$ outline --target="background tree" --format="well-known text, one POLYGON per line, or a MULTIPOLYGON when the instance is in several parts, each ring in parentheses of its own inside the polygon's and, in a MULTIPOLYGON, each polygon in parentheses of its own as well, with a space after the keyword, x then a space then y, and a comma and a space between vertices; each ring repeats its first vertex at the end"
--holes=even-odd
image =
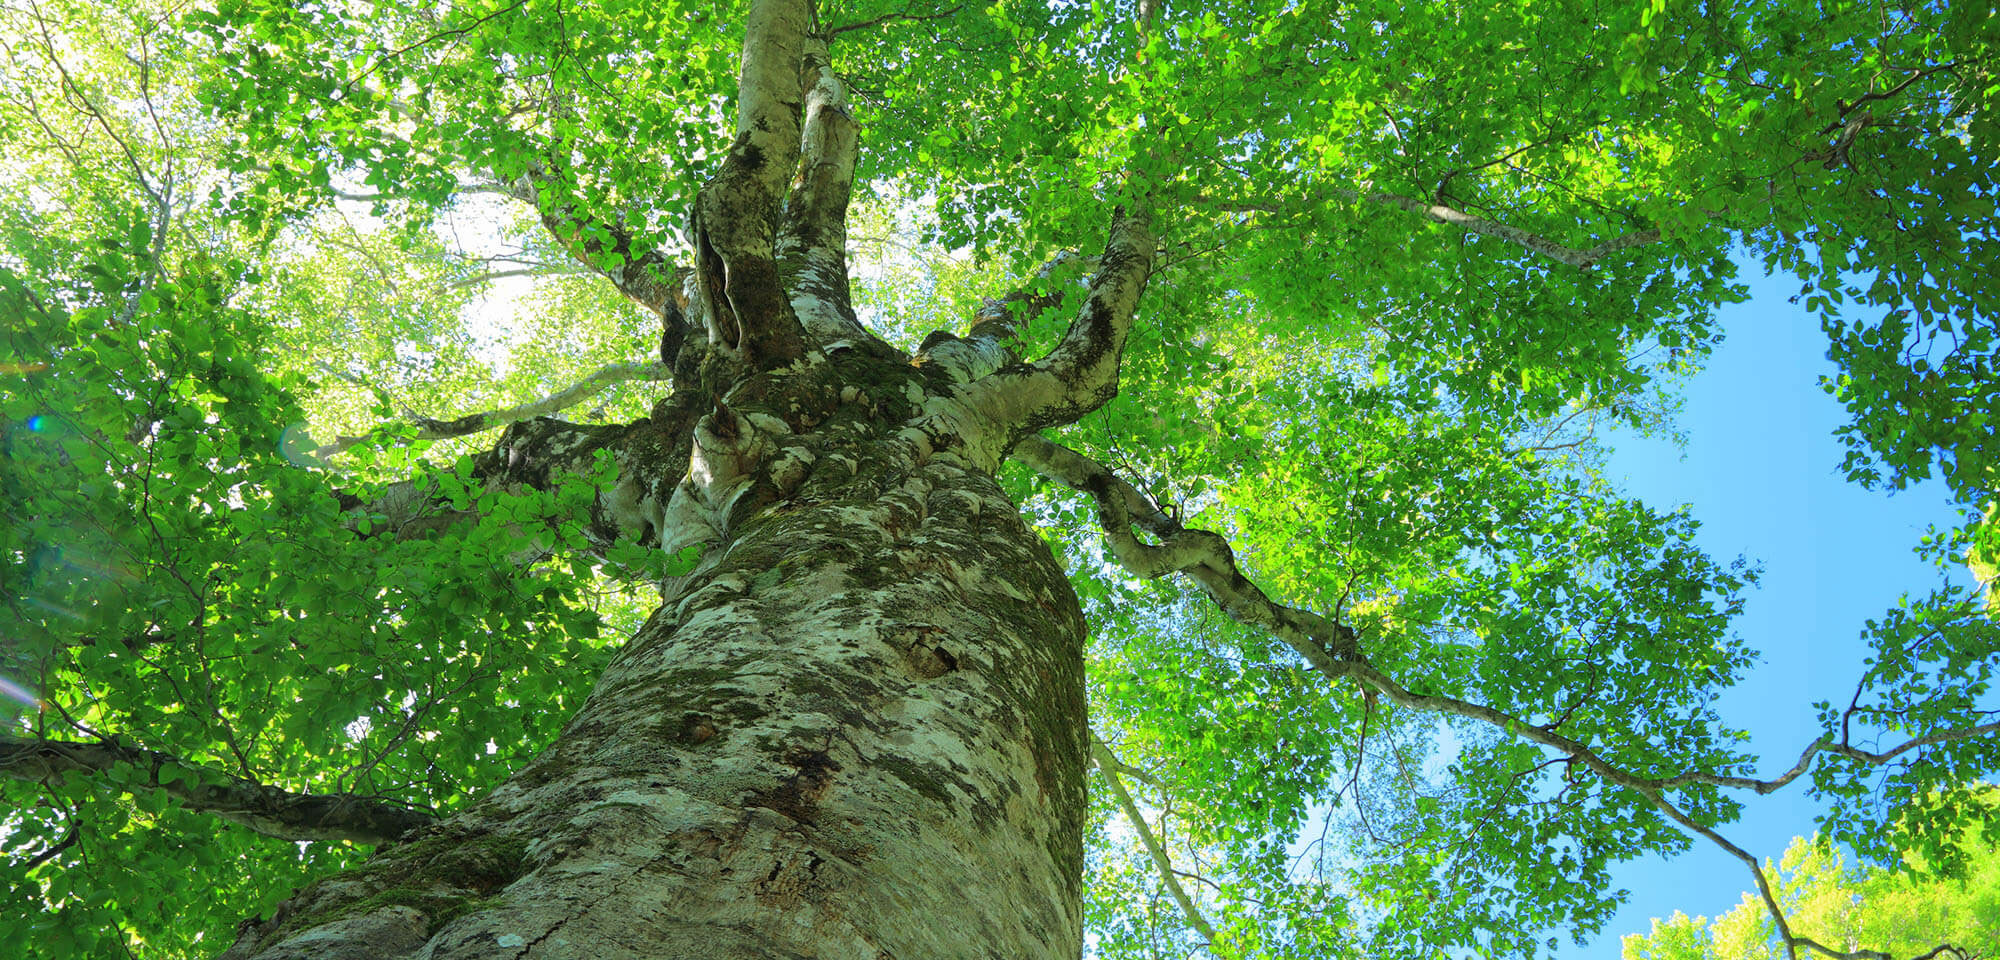
POLYGON ((1994 360, 1993 10, 1977 6, 1183 5, 630 4, 622 0, 170 7, 116 0, 6 6, 2 308, 6 314, 4 547, 19 718, 1 743, 11 895, 5 947, 57 955, 404 956, 1025 956, 1210 952, 1221 956, 1538 952, 1603 924, 1609 863, 1702 840, 1744 861, 1787 951, 1799 947, 1768 874, 1723 834, 1741 796, 1810 780, 1830 839, 1951 869, 1976 808, 1967 783, 1996 767, 1993 625, 1973 592, 1946 584, 1866 625, 1876 652, 1792 767, 1763 778, 1711 702, 1755 657, 1727 626, 1755 572, 1696 551, 1692 518, 1624 499, 1594 471, 1598 422, 1662 428, 1672 379, 1700 362, 1740 254, 1798 275, 1842 366, 1853 479, 1888 488, 1940 474, 1966 515, 1923 547, 1942 564, 1992 555, 1994 360), (161 876, 205 881, 165 898, 161 876))
MULTIPOLYGON (((1898 955, 1919 955, 1936 948, 1938 931, 1954 931, 1960 956, 1993 956, 2000 948, 2000 855, 1973 830, 1966 848, 1972 853, 1961 876, 1937 877, 1922 861, 1898 865, 1907 871, 1851 863, 1829 845, 1812 838, 1796 837, 1776 867, 1767 863, 1794 931, 1839 952, 1874 948, 1898 955)), ((1713 920, 1677 913, 1666 921, 1655 919, 1649 935, 1628 935, 1623 939, 1626 960, 1733 960, 1780 956, 1784 952, 1760 898, 1747 893, 1741 905, 1713 920)))

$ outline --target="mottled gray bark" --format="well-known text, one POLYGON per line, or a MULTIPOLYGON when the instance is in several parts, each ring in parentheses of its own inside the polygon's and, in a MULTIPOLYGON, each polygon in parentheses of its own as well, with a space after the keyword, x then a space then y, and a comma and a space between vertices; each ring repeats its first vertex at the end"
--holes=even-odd
POLYGON ((851 350, 794 371, 748 376, 673 437, 686 394, 664 403, 654 422, 577 431, 551 420, 519 424, 484 459, 483 473, 510 483, 545 484, 586 446, 616 443, 626 488, 665 507, 603 514, 628 535, 648 535, 656 517, 664 542, 701 542, 704 558, 620 652, 564 735, 530 766, 465 812, 378 856, 364 869, 309 887, 271 919, 247 926, 229 957, 1077 957, 1081 948, 1080 879, 1087 735, 1079 606, 1047 548, 1022 522, 973 448, 908 426, 934 416, 950 383, 940 372, 851 350), (643 439, 658 455, 630 453, 643 439))
MULTIPOLYGON (((1000 318, 983 316, 970 333, 980 357, 907 356, 861 328, 848 301, 844 223, 858 135, 823 39, 809 37, 803 0, 754 0, 747 19, 735 144, 694 205, 694 268, 605 275, 663 318, 662 358, 674 385, 644 421, 589 427, 543 418, 513 423, 474 470, 489 485, 547 488, 611 453, 619 476, 590 506, 585 540, 598 551, 620 541, 703 550, 695 571, 662 584, 662 605, 618 653, 564 733, 529 766, 460 813, 378 852, 364 867, 303 889, 271 917, 246 922, 225 958, 356 960, 479 958, 1076 958, 1082 950, 1081 882, 1087 748, 1080 607, 1058 565, 994 482, 994 470, 1024 432, 1077 418, 1115 393, 1118 359, 1153 258, 1145 215, 1119 214, 1070 332, 1050 355, 1023 363, 1001 344, 1000 318)), ((558 236, 594 236, 587 212, 567 206, 540 210, 558 236)), ((409 487, 414 514, 452 522, 409 487)))

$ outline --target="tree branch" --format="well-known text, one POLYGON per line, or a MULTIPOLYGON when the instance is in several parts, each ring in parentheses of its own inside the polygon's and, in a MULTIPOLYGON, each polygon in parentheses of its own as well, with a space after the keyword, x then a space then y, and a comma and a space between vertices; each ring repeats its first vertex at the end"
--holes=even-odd
POLYGON ((956 14, 963 8, 964 4, 957 4, 944 10, 926 14, 916 14, 909 12, 914 4, 907 6, 903 11, 888 13, 868 20, 831 28, 825 31, 825 36, 829 38, 853 31, 869 29, 892 22, 918 22, 946 18, 956 14))
POLYGON ((1808 746, 1793 769, 1775 779, 1763 780, 1690 770, 1663 777, 1646 777, 1617 766, 1584 743, 1555 732, 1554 725, 1538 725, 1489 706, 1446 696, 1418 694, 1402 686, 1366 660, 1350 628, 1306 611, 1276 603, 1238 573, 1227 540, 1214 532, 1186 530, 1126 481, 1086 456, 1033 435, 1017 443, 1013 456, 1045 476, 1091 495, 1113 556, 1131 573, 1150 578, 1169 572, 1184 573, 1238 623, 1264 629, 1291 647, 1330 680, 1349 680, 1404 708, 1465 717, 1570 757, 1609 784, 1634 791, 1687 831, 1707 839, 1748 866, 1788 948, 1807 946, 1846 960, 1888 960, 1887 955, 1873 952, 1837 953, 1792 933, 1757 859, 1711 828, 1698 822, 1665 797, 1665 791, 1695 783, 1769 794, 1805 773, 1813 756, 1822 751, 1873 764, 1883 764, 1912 749, 2000 732, 2000 722, 1966 726, 1912 739, 1888 750, 1872 752, 1824 738, 1808 746), (1130 528, 1135 523, 1162 541, 1160 547, 1139 543, 1130 528))
POLYGON ((63 837, 43 850, 27 859, 22 865, 21 873, 26 873, 61 854, 65 850, 74 845, 80 837, 80 828, 72 813, 70 826, 63 837))
POLYGON ((1098 766, 1107 773, 1130 778, 1157 788, 1161 786, 1159 780, 1143 769, 1129 764, 1112 754, 1093 730, 1092 739, 1095 760, 1098 766), (1097 747, 1104 747, 1101 754, 1096 753, 1097 747))
MULTIPOLYGON (((695 405, 670 401, 656 404, 653 417, 624 424, 582 425, 547 417, 532 417, 511 422, 489 450, 472 458, 470 478, 483 486, 505 490, 554 490, 568 477, 592 474, 600 451, 609 452, 617 470, 615 483, 598 489, 581 529, 588 549, 601 554, 622 541, 657 544, 667 528, 666 512, 676 482, 687 473, 695 405)), ((404 481, 388 485, 367 499, 343 492, 334 493, 354 528, 366 517, 374 531, 401 539, 421 539, 480 517, 477 508, 457 508, 434 482, 404 481)), ((548 555, 548 543, 527 547, 509 560, 528 564, 548 555)))
POLYGON ((1156 254, 1149 213, 1115 213, 1109 239, 1082 307, 1063 338, 1047 355, 1030 364, 1009 364, 957 388, 956 396, 974 418, 999 427, 1001 455, 1018 438, 1044 427, 1072 422, 1116 396, 1122 351, 1156 254))
POLYGON ((782 366, 805 355, 804 332, 782 288, 775 259, 774 234, 787 181, 793 174, 801 142, 801 68, 809 14, 805 0, 754 0, 747 17, 739 83, 735 140, 717 173, 697 194, 692 230, 695 243, 698 304, 712 344, 761 368, 782 366))
POLYGON ((859 130, 849 111, 845 84, 833 69, 824 40, 814 38, 806 41, 805 72, 810 85, 805 98, 798 181, 787 198, 775 252, 791 306, 806 334, 821 345, 839 342, 866 343, 879 342, 859 321, 852 309, 846 258, 846 217, 859 142, 859 130))
POLYGON ((270 837, 293 841, 346 841, 367 844, 387 843, 436 821, 429 812, 376 798, 346 793, 298 794, 219 773, 167 754, 111 742, 73 742, 0 737, 0 775, 31 781, 51 780, 64 774, 103 775, 117 769, 131 770, 142 778, 133 785, 162 790, 192 810, 210 814, 270 837))
MULTIPOLYGON (((1646 229, 1610 238, 1590 248, 1570 247, 1544 236, 1494 220, 1478 217, 1448 206, 1383 192, 1364 192, 1334 187, 1329 192, 1343 199, 1394 207, 1421 216, 1434 222, 1457 227, 1468 232, 1506 241, 1531 252, 1580 269, 1588 269, 1608 257, 1622 251, 1660 241, 1664 237, 1659 229, 1646 229)), ((1220 208, 1228 211, 1280 213, 1282 208, 1272 202, 1220 202, 1220 208)))
MULTIPOLYGON (((1011 363, 953 389, 947 409, 938 409, 915 429, 933 441, 949 436, 965 442, 974 462, 1002 460, 1018 439, 1045 427, 1073 422, 1116 396, 1124 346, 1159 251, 1152 229, 1154 193, 1153 177, 1134 162, 1123 173, 1114 195, 1124 204, 1112 207, 1105 252, 1096 259, 1097 267, 1080 310, 1057 345, 1040 359, 1028 364, 1011 363)), ((1142 0, 1135 9, 1140 33, 1150 32, 1163 3, 1142 0)), ((1155 144, 1135 144, 1135 158, 1155 144)), ((1169 154, 1162 166, 1173 167, 1175 159, 1169 154)))
MULTIPOLYGON (((572 385, 543 398, 508 407, 466 415, 449 420, 438 420, 405 410, 408 420, 418 428, 417 438, 427 440, 465 436, 528 419, 548 416, 573 406, 597 394, 614 383, 636 380, 658 381, 669 379, 670 373, 664 364, 656 362, 610 364, 598 369, 572 385)), ((339 454, 368 439, 367 435, 344 436, 309 451, 312 456, 325 460, 339 454)))
POLYGON ((606 279, 624 296, 659 316, 668 324, 669 330, 682 325, 687 298, 683 291, 690 269, 676 266, 658 247, 641 244, 632 233, 616 222, 608 222, 583 210, 564 196, 563 188, 546 169, 538 164, 506 188, 505 195, 532 204, 544 226, 575 260, 606 279))
POLYGON ((1540 235, 1493 220, 1477 217, 1447 206, 1380 192, 1361 194, 1343 190, 1336 192, 1349 197, 1396 207, 1422 216, 1435 222, 1455 226, 1468 232, 1504 240, 1529 251, 1581 269, 1587 269, 1608 256, 1627 249, 1657 242, 1663 237, 1659 229, 1642 230, 1608 239, 1590 248, 1579 249, 1563 245, 1540 235))
POLYGON ((1485 705, 1448 697, 1412 693, 1375 668, 1361 654, 1350 628, 1312 613, 1276 603, 1248 581, 1218 583, 1223 575, 1241 578, 1226 538, 1210 531, 1186 529, 1150 502, 1138 489, 1089 457, 1036 436, 1024 437, 1014 449, 1015 458, 1049 478, 1089 494, 1097 504, 1100 523, 1130 518, 1122 528, 1106 531, 1107 544, 1120 564, 1137 576, 1152 578, 1175 572, 1186 574, 1238 622, 1270 631, 1331 677, 1357 679, 1400 705, 1429 712, 1450 713, 1485 723, 1573 757, 1615 785, 1652 792, 1699 784, 1770 794, 1804 775, 1813 757, 1822 751, 1878 766, 1914 749, 2000 733, 2000 721, 1960 727, 1913 739, 1883 751, 1870 751, 1824 738, 1808 745, 1790 771, 1768 780, 1689 770, 1661 777, 1642 777, 1615 766, 1586 745, 1556 732, 1551 725, 1539 725, 1485 705), (1135 523, 1164 542, 1159 547, 1140 543, 1129 527, 1135 523))
POLYGON ((1098 260, 1063 250, 1041 266, 1029 282, 996 298, 987 298, 976 313, 967 336, 959 337, 939 329, 928 336, 917 352, 918 362, 939 364, 957 383, 975 380, 1019 360, 1011 345, 1020 338, 1027 324, 1042 313, 1059 305, 1064 293, 1049 282, 1063 268, 1076 263, 1095 268, 1098 260))
POLYGON ((1919 70, 1912 70, 1909 76, 1888 90, 1868 92, 1858 97, 1852 102, 1840 102, 1836 103, 1838 116, 1818 132, 1822 136, 1838 131, 1848 125, 1848 115, 1866 103, 1892 99, 1910 86, 1937 73, 1955 71, 1959 65, 1956 60, 1919 70))
POLYGON ((1183 887, 1167 853, 1152 831, 1120 777, 1120 772, 1131 769, 1114 756, 1093 731, 1091 737, 1092 756, 1113 797, 1140 838, 1155 866, 1157 873, 1189 923, 1212 949, 1217 939, 1215 932, 1183 887))
MULTIPOLYGON (((1189 531, 1150 501, 1135 487, 1085 455, 1032 434, 1018 440, 1011 455, 1047 478, 1092 495, 1102 516, 1127 516, 1144 531, 1170 545, 1169 554, 1194 553, 1190 543, 1205 543, 1213 550, 1194 564, 1178 569, 1237 622, 1271 632, 1306 657, 1317 668, 1330 676, 1343 675, 1342 661, 1360 656, 1352 630, 1310 611, 1278 605, 1239 572, 1225 538, 1207 531, 1189 531)), ((1107 532, 1107 541, 1117 558, 1122 543, 1142 569, 1157 569, 1151 558, 1164 557, 1139 543, 1129 528, 1107 532)))

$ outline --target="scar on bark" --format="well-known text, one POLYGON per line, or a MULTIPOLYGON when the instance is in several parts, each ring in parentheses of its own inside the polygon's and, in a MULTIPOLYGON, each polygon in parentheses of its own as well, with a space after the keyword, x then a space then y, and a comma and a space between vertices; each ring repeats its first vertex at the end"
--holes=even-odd
POLYGON ((833 774, 843 768, 831 758, 826 749, 801 749, 793 750, 785 756, 784 762, 795 769, 795 773, 771 790, 753 792, 746 801, 747 805, 768 808, 808 826, 815 825, 821 798, 831 784, 833 774))
POLYGON ((918 642, 906 650, 907 658, 913 672, 919 677, 926 680, 935 679, 957 669, 957 659, 948 649, 941 645, 933 646, 918 642))

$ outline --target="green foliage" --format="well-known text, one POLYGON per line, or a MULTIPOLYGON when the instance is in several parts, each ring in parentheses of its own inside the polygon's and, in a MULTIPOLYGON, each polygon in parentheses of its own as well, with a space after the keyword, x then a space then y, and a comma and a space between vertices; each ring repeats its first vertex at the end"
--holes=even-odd
MULTIPOLYGON (((1941 475, 1966 515, 1924 547, 1940 565, 2000 556, 1995 501, 1994 15, 1989 5, 1453 3, 1171 3, 1142 32, 1125 4, 1003 1, 918 12, 898 0, 828 0, 835 64, 853 83, 863 146, 852 242, 858 312, 891 341, 912 346, 1066 250, 1093 254, 1111 207, 1146 189, 1164 247, 1125 357, 1119 398, 1060 437, 1131 478, 1186 523, 1226 533, 1245 573, 1274 597, 1352 626, 1375 664, 1414 691, 1484 704, 1572 739, 1635 775, 1748 774, 1753 761, 1712 703, 1755 657, 1729 627, 1756 570, 1694 549, 1695 518, 1626 499, 1595 472, 1600 422, 1664 429, 1673 386, 1715 343, 1714 308, 1740 296, 1732 252, 1794 275, 1829 335, 1855 481, 1890 488, 1941 475)), ((647 615, 649 583, 693 563, 627 543, 588 559, 573 515, 610 469, 539 494, 479 489, 461 457, 486 437, 427 447, 385 421, 521 403, 606 363, 651 357, 658 327, 572 261, 616 225, 630 240, 590 265, 681 248, 681 218, 727 141, 743 4, 546 0, 452 4, 55 0, 0 14, 0 506, 0 568, 14 621, 0 671, 39 692, 44 710, 14 706, 13 730, 127 741, 279 787, 352 790, 448 812, 550 740, 604 660, 599 641, 647 615), (478 517, 420 537, 383 535, 412 491, 478 517), (526 190, 548 208, 597 213, 588 235, 558 235, 498 198, 526 190), (319 442, 365 434, 336 470, 308 455, 319 442)), ((1689 842, 1656 808, 1580 765, 1465 717, 1409 711, 1329 684, 1286 647, 1226 620, 1175 582, 1132 582, 1106 561, 1090 504, 1010 469, 1009 488, 1058 545, 1093 622, 1090 696, 1100 732, 1153 781, 1134 784, 1219 932, 1218 956, 1541 954, 1549 929, 1587 936, 1616 905, 1609 865, 1689 842)), ((202 819, 158 793, 105 777, 1 785, 7 956, 198 956, 303 880, 350 865, 361 850, 273 841, 202 819), (205 879, 163 908, 158 876, 205 879)), ((1968 783, 2000 766, 1988 737, 1933 744, 1886 768, 1828 755, 1811 770, 1829 836, 1878 861, 1906 854, 1942 871, 1990 872, 1990 856, 1964 840, 1984 811, 1968 783)), ((1866 625, 1873 650, 1853 706, 1822 705, 1826 731, 1931 737, 1990 704, 1996 626, 1972 596, 1941 589, 1866 625)), ((1197 939, 1118 812, 1099 796, 1087 906, 1093 949, 1104 958, 1187 954, 1197 939)), ((1085 267, 1075 263, 1036 283, 1070 301, 1025 323, 1023 353, 1047 348, 1066 328, 1085 267)), ((1887 905, 1904 889, 1802 852, 1797 884, 1861 884, 1887 905)), ((1703 827, 1733 820, 1735 801, 1712 786, 1667 791, 1703 827)), ((630 383, 594 401, 598 421, 643 416, 657 389, 630 383)), ((1686 956, 1717 941, 1688 922, 1664 927, 1647 954, 1686 956)))
MULTIPOLYGON (((346 310, 325 299, 332 270, 264 256, 198 198, 204 132, 170 84, 189 61, 100 58, 127 36, 134 51, 159 50, 159 15, 63 4, 103 47, 64 50, 73 94, 31 84, 48 74, 9 75, 7 150, 37 158, 3 183, 0 352, 0 569, 10 622, 0 673, 40 695, 39 713, 7 706, 14 732, 119 742, 173 754, 209 771, 291 790, 344 791, 445 811, 498 780, 551 737, 582 694, 567 677, 596 672, 604 657, 582 581, 555 568, 511 561, 565 547, 577 497, 595 493, 589 478, 554 494, 507 495, 467 483, 465 471, 424 467, 419 446, 391 433, 355 452, 367 473, 329 474, 308 456, 303 354, 367 358, 352 336, 394 338, 455 311, 464 299, 428 307, 393 299, 404 332, 363 320, 384 315, 383 298, 346 310), (392 503, 399 488, 368 473, 447 493, 481 519, 423 540, 388 536, 386 513, 345 513, 342 503, 392 503), (142 68, 171 142, 149 137, 147 116, 115 111, 111 97, 142 68)), ((266 914, 297 885, 354 863, 366 851, 338 843, 290 844, 226 825, 114 770, 110 776, 0 782, 8 859, 0 950, 15 956, 208 956, 247 915, 266 914), (166 876, 203 878, 169 900, 160 895, 166 876)), ((16 49, 15 65, 48 64, 16 49)))
MULTIPOLYGON (((300 467, 293 432, 302 415, 286 383, 259 373, 264 326, 226 303, 229 284, 213 275, 162 277, 124 320, 112 308, 124 286, 114 249, 95 262, 97 287, 50 290, 19 271, 0 271, 0 301, 23 322, 5 332, 4 355, 14 378, 4 396, 4 560, 14 624, 6 670, 45 697, 35 727, 52 735, 115 737, 261 783, 392 796, 419 807, 446 809, 502 776, 554 733, 579 696, 565 675, 601 665, 596 616, 579 607, 575 580, 508 559, 566 535, 576 493, 506 495, 467 483, 465 469, 422 472, 416 482, 480 518, 424 540, 385 536, 386 514, 344 515, 325 474, 300 467)), ((199 821, 155 792, 128 789, 112 778, 40 784, 7 780, 9 842, 20 847, 77 832, 70 846, 14 881, 13 900, 47 904, 39 919, 7 936, 38 938, 60 928, 88 956, 123 938, 176 956, 203 933, 213 944, 247 908, 268 909, 289 885, 344 862, 354 851, 319 844, 310 852, 199 821), (156 870, 200 869, 225 875, 192 902, 159 910, 156 870), (212 845, 187 839, 221 831, 212 845)), ((378 466, 407 471, 417 465, 411 445, 368 449, 378 466)), ((363 482, 341 492, 365 503, 386 499, 389 488, 363 482)), ((32 247, 15 245, 31 270, 46 264, 32 247)), ((579 477, 577 494, 593 497, 595 486, 579 477)))

